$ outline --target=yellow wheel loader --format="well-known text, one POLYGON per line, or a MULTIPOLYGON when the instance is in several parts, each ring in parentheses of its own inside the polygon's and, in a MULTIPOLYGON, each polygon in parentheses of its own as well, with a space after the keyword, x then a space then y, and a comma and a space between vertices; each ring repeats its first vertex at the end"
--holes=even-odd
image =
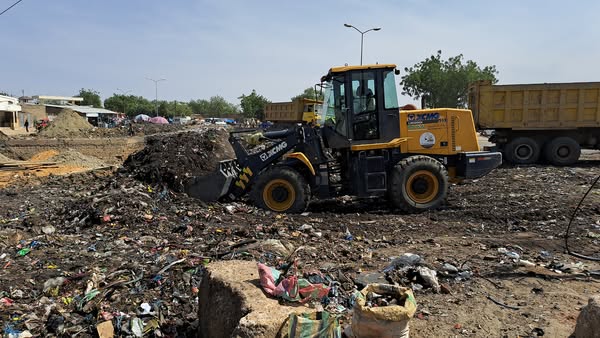
POLYGON ((186 187, 188 194, 206 201, 234 200, 246 195, 259 207, 277 212, 303 212, 311 199, 325 199, 345 195, 361 197, 386 197, 392 205, 406 212, 419 212, 439 207, 446 198, 449 182, 484 176, 502 163, 500 152, 480 151, 471 111, 460 109, 399 110, 395 76, 399 73, 393 64, 373 65, 334 67, 321 80, 324 91, 323 109, 316 124, 299 123, 283 130, 267 131, 258 136, 266 143, 256 151, 248 150, 243 136, 255 131, 233 131, 228 138, 236 153, 236 160, 222 161, 218 170, 210 176, 191 178, 186 187))

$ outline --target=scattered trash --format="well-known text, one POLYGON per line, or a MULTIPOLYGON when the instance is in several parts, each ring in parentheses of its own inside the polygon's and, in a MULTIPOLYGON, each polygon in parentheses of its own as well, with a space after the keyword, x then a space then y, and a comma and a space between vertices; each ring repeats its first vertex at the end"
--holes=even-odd
POLYGON ((306 302, 310 300, 321 300, 329 294, 330 288, 322 284, 312 284, 307 279, 299 278, 295 275, 285 276, 278 270, 267 266, 261 263, 258 263, 258 270, 260 278, 260 283, 266 293, 276 297, 279 297, 289 301, 293 301, 306 302))

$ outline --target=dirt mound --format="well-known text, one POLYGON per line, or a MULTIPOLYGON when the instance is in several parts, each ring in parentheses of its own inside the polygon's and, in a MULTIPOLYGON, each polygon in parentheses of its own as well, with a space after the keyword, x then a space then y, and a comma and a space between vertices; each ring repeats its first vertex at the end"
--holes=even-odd
POLYGON ((3 155, 0 152, 0 163, 9 162, 11 162, 16 161, 8 157, 3 155))
POLYGON ((78 137, 85 136, 87 131, 91 130, 93 127, 86 119, 82 117, 76 112, 70 109, 63 109, 57 116, 46 128, 39 133, 40 136, 50 138, 57 138, 78 137))
POLYGON ((59 154, 60 153, 56 150, 52 149, 50 150, 43 151, 41 152, 36 154, 29 159, 29 161, 46 161, 50 158, 59 154))
POLYGON ((226 159, 235 158, 234 153, 228 141, 228 133, 222 129, 198 129, 196 130, 151 136, 147 138, 146 147, 142 150, 132 155, 125 161, 124 166, 134 173, 137 178, 150 183, 165 183, 173 190, 182 192, 187 179, 192 176, 204 175, 211 172, 217 168, 219 161, 226 159))
POLYGON ((95 157, 84 155, 72 149, 69 149, 60 153, 47 158, 48 161, 57 162, 61 164, 74 166, 79 167, 95 168, 107 166, 104 162, 95 157))

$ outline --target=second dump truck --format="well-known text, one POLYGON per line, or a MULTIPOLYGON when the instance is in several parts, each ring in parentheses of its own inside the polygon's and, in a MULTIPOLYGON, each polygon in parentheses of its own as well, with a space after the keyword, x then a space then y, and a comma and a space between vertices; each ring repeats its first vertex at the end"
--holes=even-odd
POLYGON ((570 165, 578 160, 582 148, 593 149, 600 149, 600 82, 562 83, 494 85, 487 81, 482 81, 471 85, 469 92, 469 107, 473 112, 476 125, 480 129, 491 129, 495 132, 490 139, 503 154, 503 159, 514 164, 529 164, 545 162, 555 165, 570 165))
POLYGON ((318 120, 317 112, 323 101, 304 98, 299 98, 289 102, 278 102, 266 104, 264 108, 265 120, 279 124, 287 125, 300 122, 301 121, 308 123, 314 123, 318 120))

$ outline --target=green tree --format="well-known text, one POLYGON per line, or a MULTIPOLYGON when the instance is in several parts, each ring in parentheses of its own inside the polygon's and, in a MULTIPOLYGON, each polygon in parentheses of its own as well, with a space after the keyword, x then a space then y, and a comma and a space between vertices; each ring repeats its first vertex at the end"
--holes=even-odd
POLYGON ((159 101, 158 110, 158 115, 161 116, 165 117, 168 116, 169 112, 168 105, 166 101, 159 101))
POLYGON ((105 99, 104 104, 105 108, 111 110, 119 112, 123 112, 132 117, 139 114, 145 114, 151 116, 155 116, 155 108, 154 103, 140 96, 128 95, 113 94, 110 98, 105 99))
POLYGON ((194 114, 199 114, 205 117, 218 117, 229 116, 239 114, 239 110, 237 106, 227 101, 222 97, 217 95, 212 97, 208 100, 201 99, 197 100, 191 100, 189 104, 191 109, 194 114))
POLYGON ((300 94, 291 98, 292 101, 303 98, 314 100, 323 100, 323 95, 322 91, 318 91, 313 87, 308 87, 300 94))
POLYGON ((79 97, 84 98, 80 105, 91 106, 98 108, 102 108, 102 102, 100 97, 99 92, 92 89, 87 89, 81 88, 79 92, 76 96, 79 97))
POLYGON ((240 105, 242 110, 242 114, 247 118, 256 118, 260 120, 264 120, 264 108, 266 104, 271 102, 263 96, 256 93, 257 92, 253 89, 251 94, 249 95, 242 94, 239 98, 240 100, 240 105))
POLYGON ((402 94, 411 96, 416 99, 424 99, 426 108, 445 107, 453 108, 455 107, 464 108, 467 104, 468 87, 470 83, 480 80, 490 80, 493 84, 497 82, 496 74, 498 73, 494 65, 481 68, 476 62, 469 60, 463 63, 463 54, 451 58, 447 60, 442 60, 442 52, 440 49, 436 54, 417 64, 412 67, 405 68, 406 75, 401 78, 402 94))
POLYGON ((192 114, 192 111, 187 102, 171 101, 159 101, 159 115, 165 117, 173 117, 188 116, 192 114))

